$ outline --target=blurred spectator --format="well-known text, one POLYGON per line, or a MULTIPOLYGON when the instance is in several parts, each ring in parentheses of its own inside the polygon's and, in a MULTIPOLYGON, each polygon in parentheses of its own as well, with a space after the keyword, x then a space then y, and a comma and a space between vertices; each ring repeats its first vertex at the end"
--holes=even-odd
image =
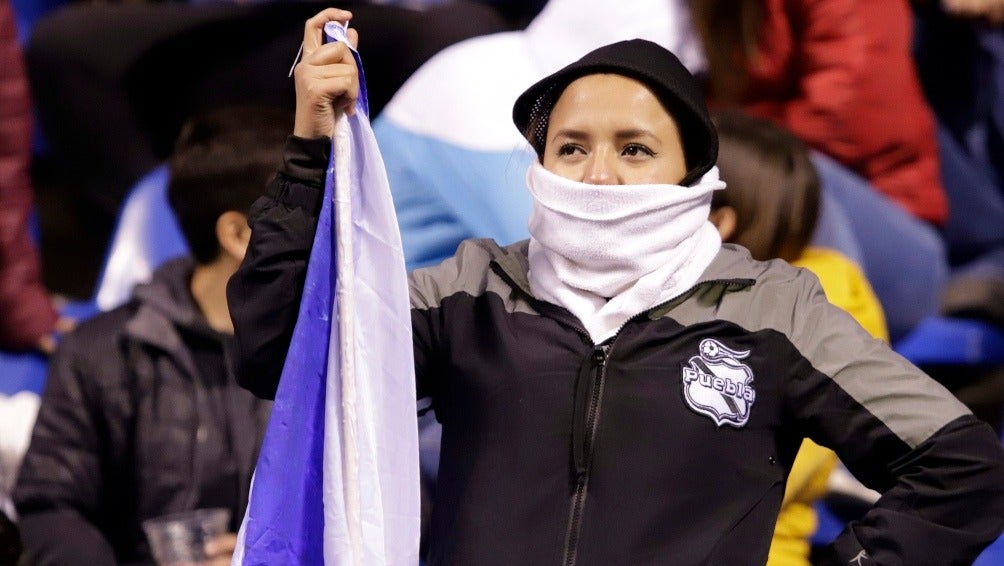
POLYGON ((224 507, 232 511, 232 528, 236 530, 247 504, 249 484, 271 406, 237 387, 231 371, 232 328, 224 287, 244 256, 250 234, 246 212, 281 159, 281 148, 293 120, 290 112, 265 108, 222 109, 194 118, 182 131, 170 161, 169 199, 194 256, 162 265, 150 283, 137 288, 129 304, 97 316, 66 337, 54 356, 33 435, 14 493, 26 555, 32 565, 149 563, 149 551, 140 528, 143 519, 197 508, 224 507))
POLYGON ((1001 0, 944 1, 940 3, 932 1, 915 4, 917 31, 915 54, 923 88, 939 120, 938 138, 943 168, 943 180, 951 202, 945 234, 950 260, 954 268, 953 278, 942 297, 942 312, 985 318, 1004 326, 1004 168, 1004 28, 1000 27, 1004 4, 1001 0))
POLYGON ((940 180, 934 118, 922 95, 910 51, 912 24, 907 0, 690 0, 695 25, 705 39, 710 98, 717 107, 736 107, 784 126, 821 153, 814 156, 824 191, 819 243, 839 249, 863 267, 885 309, 892 338, 901 337, 922 318, 936 311, 940 292, 948 273, 944 244, 937 229, 947 217, 946 196, 940 180))
POLYGON ((716 113, 713 118, 719 133, 720 148, 718 167, 728 189, 714 193, 711 217, 726 241, 739 244, 749 249, 754 258, 762 261, 779 258, 812 271, 820 280, 829 300, 851 314, 872 336, 888 342, 888 333, 882 308, 860 268, 837 251, 813 245, 811 239, 817 222, 821 200, 819 178, 810 159, 807 147, 794 135, 770 122, 732 111, 716 113))
POLYGON ((0 349, 28 350, 36 348, 51 352, 55 343, 51 335, 57 325, 58 317, 48 293, 42 283, 39 259, 30 233, 33 199, 30 181, 31 109, 28 86, 17 41, 13 12, 9 0, 0 0, 0 314, 0 349))
POLYGON ((1004 3, 1000 0, 942 0, 942 4, 947 12, 955 16, 967 18, 980 19, 984 19, 989 22, 996 25, 1004 23, 1004 3))
MULTIPOLYGON (((769 122, 730 112, 713 117, 719 136, 719 170, 727 189, 714 192, 711 217, 725 241, 744 245, 754 258, 763 261, 779 258, 812 271, 818 278, 830 302, 846 310, 874 337, 888 341, 882 308, 860 269, 837 251, 809 246, 818 215, 820 196, 819 180, 806 146, 794 136, 769 122)), ((789 474, 781 510, 770 548, 768 566, 809 566, 810 539, 818 526, 813 503, 826 494, 828 479, 837 462, 836 454, 805 439, 789 474)))
POLYGON ((709 68, 709 95, 720 106, 741 106, 751 114, 783 125, 804 141, 866 178, 873 186, 915 216, 939 225, 947 218, 946 200, 940 183, 933 116, 925 101, 913 66, 910 49, 911 19, 906 0, 730 0, 690 0, 696 26, 702 35, 709 68))
MULTIPOLYGON (((82 225, 68 240, 67 246, 84 251, 88 261, 79 267, 73 285, 75 294, 89 294, 119 206, 130 186, 165 158, 184 119, 197 111, 233 104, 257 103, 293 108, 293 85, 287 75, 301 41, 303 21, 317 10, 317 2, 303 0, 270 2, 161 2, 75 3, 51 13, 36 24, 26 51, 29 74, 36 96, 40 121, 48 144, 39 189, 70 203, 71 217, 82 225), (81 232, 89 235, 82 243, 81 232)), ((357 0, 346 3, 355 14, 353 23, 367 39, 360 51, 373 75, 368 84, 371 113, 375 116, 404 80, 427 59, 447 45, 469 37, 509 29, 505 20, 490 6, 460 1, 420 11, 357 0)), ((61 226, 43 223, 44 230, 58 230, 61 226)))

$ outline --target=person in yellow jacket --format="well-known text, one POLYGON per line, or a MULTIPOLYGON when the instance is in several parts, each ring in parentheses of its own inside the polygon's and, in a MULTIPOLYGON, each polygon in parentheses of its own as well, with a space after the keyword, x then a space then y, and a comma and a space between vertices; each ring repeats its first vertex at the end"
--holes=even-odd
MULTIPOLYGON (((810 246, 820 204, 819 180, 806 148, 794 135, 771 123, 735 112, 714 115, 720 143, 718 166, 727 188, 714 194, 710 219, 719 230, 723 241, 745 246, 756 260, 780 259, 813 272, 819 280, 830 302, 846 310, 874 337, 888 341, 885 319, 879 301, 860 268, 852 261, 835 250, 810 246)), ((809 566, 810 539, 818 526, 813 503, 826 494, 829 475, 839 462, 832 451, 805 439, 792 467, 769 553, 768 566, 809 566)))

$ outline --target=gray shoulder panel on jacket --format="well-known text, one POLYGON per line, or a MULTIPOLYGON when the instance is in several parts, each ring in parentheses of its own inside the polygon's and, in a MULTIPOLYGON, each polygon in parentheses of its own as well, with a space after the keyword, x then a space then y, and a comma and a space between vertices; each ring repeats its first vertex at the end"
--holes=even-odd
POLYGON ((518 260, 520 243, 504 248, 491 239, 470 239, 461 243, 455 255, 436 265, 414 270, 409 276, 410 297, 412 308, 422 310, 438 308, 445 298, 462 293, 476 298, 488 293, 496 294, 503 302, 507 312, 519 312, 529 314, 537 314, 527 301, 520 296, 521 292, 530 293, 525 281, 525 266, 521 267, 522 273, 510 273, 514 283, 520 290, 516 289, 495 272, 492 263, 510 264, 518 260))
POLYGON ((969 413, 968 409, 943 387, 896 353, 885 343, 872 337, 846 312, 828 302, 816 276, 807 270, 794 267, 782 261, 756 262, 734 248, 723 246, 722 252, 709 269, 711 278, 754 278, 757 284, 735 292, 698 296, 673 309, 666 315, 686 325, 715 320, 729 321, 749 331, 774 330, 784 335, 815 369, 832 380, 858 403, 882 422, 911 448, 920 444, 950 421, 969 413))

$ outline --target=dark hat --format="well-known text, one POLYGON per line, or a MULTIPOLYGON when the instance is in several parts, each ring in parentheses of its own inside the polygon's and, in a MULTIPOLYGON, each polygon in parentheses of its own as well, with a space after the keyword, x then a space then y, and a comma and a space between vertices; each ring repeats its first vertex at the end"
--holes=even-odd
POLYGON ((699 179, 716 163, 718 148, 717 133, 709 117, 703 94, 696 80, 674 54, 655 43, 646 40, 634 39, 603 46, 529 87, 517 100, 513 108, 513 121, 538 153, 542 154, 550 114, 560 95, 571 82, 586 75, 604 73, 619 74, 642 82, 653 92, 676 122, 680 130, 688 171, 681 185, 688 185, 699 179))

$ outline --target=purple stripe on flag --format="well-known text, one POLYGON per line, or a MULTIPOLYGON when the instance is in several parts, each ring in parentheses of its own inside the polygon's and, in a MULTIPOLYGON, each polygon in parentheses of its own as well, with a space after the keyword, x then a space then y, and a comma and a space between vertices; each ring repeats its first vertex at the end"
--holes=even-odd
POLYGON ((323 537, 322 468, 326 371, 336 273, 332 263, 336 259, 332 233, 332 183, 329 175, 325 185, 323 203, 308 266, 299 313, 258 462, 246 520, 244 565, 305 564, 323 564, 323 537))

